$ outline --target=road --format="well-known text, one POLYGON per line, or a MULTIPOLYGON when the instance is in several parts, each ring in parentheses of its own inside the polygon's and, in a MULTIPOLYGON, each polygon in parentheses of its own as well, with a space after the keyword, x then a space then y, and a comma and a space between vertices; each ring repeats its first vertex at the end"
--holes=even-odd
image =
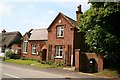
MULTIPOLYGON (((11 80, 9 79, 14 80, 41 80, 39 79, 44 78, 48 79, 49 78, 53 80, 53 79, 57 80, 56 79, 64 80, 69 79, 75 80, 73 79, 78 80, 80 79, 81 80, 83 78, 88 78, 86 79, 90 78, 95 79, 99 78, 91 75, 88 75, 80 73, 70 71, 61 69, 53 68, 48 69, 47 67, 47 69, 43 68, 39 68, 28 65, 20 65, 11 63, 3 62, 2 65, 2 77, 3 79, 1 80, 11 80)), ((102 78, 101 80, 103 80, 102 78)))

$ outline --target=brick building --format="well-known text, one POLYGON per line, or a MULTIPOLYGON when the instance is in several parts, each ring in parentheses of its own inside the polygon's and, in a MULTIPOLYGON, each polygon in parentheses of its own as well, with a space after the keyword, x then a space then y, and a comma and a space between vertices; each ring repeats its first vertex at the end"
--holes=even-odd
MULTIPOLYGON (((78 32, 77 25, 77 21, 74 20, 60 12, 50 25, 48 28, 48 38, 47 45, 48 43, 47 57, 48 55, 47 59, 53 61, 57 63, 64 63, 66 65, 75 65, 75 49, 82 49, 80 50, 85 51, 86 49, 85 43, 84 40, 84 33, 82 33, 78 32)), ((80 7, 79 5, 78 10, 76 13, 77 18, 78 20, 78 16, 81 12, 82 14, 81 9, 81 5, 80 7)))
POLYGON ((26 57, 27 58, 31 58, 43 60, 46 60, 47 44, 47 42, 48 34, 47 29, 31 29, 30 31, 26 32, 22 39, 21 40, 22 45, 21 43, 22 49, 22 56, 26 57))
POLYGON ((22 52, 22 56, 29 58, 33 58, 43 60, 52 61, 56 63, 64 63, 64 65, 71 66, 75 66, 76 70, 86 71, 87 72, 91 71, 91 61, 95 72, 103 70, 103 55, 99 54, 91 53, 87 53, 87 50, 88 48, 85 43, 85 39, 84 37, 85 33, 81 32, 78 32, 79 30, 77 26, 81 23, 78 20, 79 13, 80 14, 82 14, 81 9, 81 4, 80 6, 79 4, 78 9, 76 12, 76 20, 74 20, 71 18, 67 16, 60 12, 53 21, 47 29, 32 29, 26 33, 25 34, 21 40, 22 52), (83 53, 84 52, 86 53, 83 53))

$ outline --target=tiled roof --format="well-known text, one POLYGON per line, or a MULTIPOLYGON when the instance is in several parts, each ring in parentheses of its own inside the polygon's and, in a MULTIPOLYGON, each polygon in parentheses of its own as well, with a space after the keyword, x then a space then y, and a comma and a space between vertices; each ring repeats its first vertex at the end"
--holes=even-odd
POLYGON ((16 31, 17 32, 10 32, 0 33, 0 46, 5 45, 8 47, 12 45, 14 43, 20 43, 20 39, 22 36, 20 32, 16 31))
POLYGON ((71 18, 67 16, 62 13, 59 14, 61 14, 74 26, 76 26, 77 25, 75 20, 74 20, 71 18))
POLYGON ((76 21, 69 17, 60 12, 50 25, 48 28, 49 30, 51 26, 54 22, 60 15, 64 17, 73 27, 76 27, 77 24, 76 21))
POLYGON ((33 29, 31 33, 31 35, 29 39, 30 40, 47 40, 48 38, 48 33, 47 29, 33 29))

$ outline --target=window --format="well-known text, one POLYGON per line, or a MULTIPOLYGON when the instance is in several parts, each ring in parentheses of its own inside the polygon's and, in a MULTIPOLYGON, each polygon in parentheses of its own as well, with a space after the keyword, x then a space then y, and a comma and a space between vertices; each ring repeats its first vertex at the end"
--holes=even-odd
POLYGON ((58 26, 57 29, 57 37, 64 37, 64 26, 58 26))
POLYGON ((23 53, 27 53, 28 49, 28 41, 26 39, 23 44, 23 53))
POLYGON ((32 54, 36 54, 36 45, 32 45, 32 54))
POLYGON ((63 51, 63 47, 61 46, 56 46, 56 58, 62 58, 63 51))

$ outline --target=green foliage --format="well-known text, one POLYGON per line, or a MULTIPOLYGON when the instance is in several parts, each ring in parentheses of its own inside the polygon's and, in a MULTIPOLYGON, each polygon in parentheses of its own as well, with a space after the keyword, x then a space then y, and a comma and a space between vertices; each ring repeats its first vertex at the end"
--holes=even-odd
POLYGON ((117 70, 113 69, 104 69, 103 71, 96 73, 95 74, 95 75, 100 76, 109 77, 116 78, 120 78, 120 75, 117 70))
POLYGON ((6 52, 6 57, 11 58, 9 59, 14 59, 14 57, 15 53, 13 51, 9 50, 6 52))
POLYGON ((22 60, 27 60, 29 59, 24 56, 23 56, 19 59, 22 60))
POLYGON ((41 64, 46 64, 46 61, 41 61, 41 64))
POLYGON ((46 61, 47 64, 52 65, 55 63, 52 61, 46 61))
POLYGON ((42 51, 39 52, 41 58, 42 55, 42 51))
POLYGON ((46 64, 53 65, 55 63, 51 61, 41 61, 41 64, 46 64))
POLYGON ((28 58, 28 60, 35 61, 37 61, 37 59, 33 58, 28 58))
POLYGON ((112 3, 109 2, 105 3, 92 3, 92 4, 89 10, 87 10, 84 14, 80 14, 79 17, 80 24, 79 27, 80 32, 84 32, 86 33, 85 38, 86 40, 85 41, 90 48, 90 51, 95 52, 103 52, 105 53, 105 57, 110 59, 113 64, 118 64, 117 66, 119 65, 120 66, 117 61, 119 61, 120 53, 120 28, 119 30, 120 24, 119 26, 120 22, 120 2, 118 3, 110 2, 112 3))
POLYGON ((64 63, 58 63, 54 64, 57 65, 59 67, 60 66, 64 66, 64 63))
POLYGON ((10 58, 9 57, 5 57, 4 60, 10 60, 10 58))
POLYGON ((24 64, 29 65, 37 63, 37 61, 24 60, 16 59, 8 59, 10 60, 6 60, 4 61, 9 62, 19 64, 24 64))
POLYGON ((41 63, 41 62, 38 58, 37 62, 41 63))

